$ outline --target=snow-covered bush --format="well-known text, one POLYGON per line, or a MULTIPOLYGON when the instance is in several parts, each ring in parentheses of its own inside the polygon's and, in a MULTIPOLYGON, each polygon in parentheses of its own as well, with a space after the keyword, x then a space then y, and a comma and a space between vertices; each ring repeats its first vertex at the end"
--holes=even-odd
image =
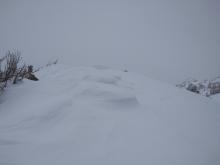
POLYGON ((189 91, 203 95, 208 97, 212 95, 214 95, 220 93, 220 77, 218 77, 212 80, 207 80, 199 81, 194 79, 190 79, 185 81, 182 83, 177 85, 177 87, 184 88, 189 91))

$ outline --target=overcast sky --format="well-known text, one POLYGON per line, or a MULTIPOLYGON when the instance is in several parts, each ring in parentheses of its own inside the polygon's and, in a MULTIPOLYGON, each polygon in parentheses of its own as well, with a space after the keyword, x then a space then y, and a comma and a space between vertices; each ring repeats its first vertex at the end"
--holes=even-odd
POLYGON ((14 48, 19 49, 27 62, 37 65, 45 64, 48 60, 59 58, 61 63, 70 64, 75 66, 82 65, 107 65, 111 67, 121 68, 143 73, 154 78, 176 83, 189 77, 202 78, 220 76, 220 0, 58 0, 0 0, 0 48, 1 56, 8 49, 14 48))

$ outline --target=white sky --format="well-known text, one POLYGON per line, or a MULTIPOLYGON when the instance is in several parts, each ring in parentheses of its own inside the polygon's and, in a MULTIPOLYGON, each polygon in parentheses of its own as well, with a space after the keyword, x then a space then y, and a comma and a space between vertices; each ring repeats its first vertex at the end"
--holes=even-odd
POLYGON ((45 64, 48 60, 59 58, 61 63, 76 65, 105 65, 140 72, 155 78, 176 83, 189 77, 202 78, 220 76, 220 0, 114 0, 0 0, 0 48, 1 56, 8 49, 15 48, 21 50, 22 54, 27 62, 37 65, 45 64))

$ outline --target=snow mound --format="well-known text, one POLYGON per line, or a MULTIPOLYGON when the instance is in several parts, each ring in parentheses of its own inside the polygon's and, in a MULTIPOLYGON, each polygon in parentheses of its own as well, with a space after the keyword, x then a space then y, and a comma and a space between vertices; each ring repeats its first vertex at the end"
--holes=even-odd
POLYGON ((42 70, 37 73, 40 80, 39 82, 31 82, 27 80, 22 84, 11 87, 0 97, 0 164, 5 165, 68 165, 72 164, 81 165, 88 165, 92 164, 101 165, 124 165, 144 165, 148 164, 157 165, 169 165, 173 164, 184 165, 205 165, 209 164, 216 165, 220 164, 220 119, 219 102, 183 91, 171 85, 152 80, 140 75, 133 73, 114 70, 104 66, 71 68, 71 67, 60 65, 55 65, 42 70))

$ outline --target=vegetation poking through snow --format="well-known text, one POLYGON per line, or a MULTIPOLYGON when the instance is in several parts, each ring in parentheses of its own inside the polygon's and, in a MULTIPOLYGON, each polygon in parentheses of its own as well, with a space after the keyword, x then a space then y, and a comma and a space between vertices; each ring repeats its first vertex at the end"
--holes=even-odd
POLYGON ((194 79, 187 80, 182 83, 177 85, 177 87, 184 88, 189 91, 200 94, 204 96, 210 97, 208 96, 214 95, 220 93, 220 77, 217 77, 217 78, 210 80, 199 81, 194 79))
POLYGON ((33 73, 37 72, 44 68, 49 67, 53 65, 56 65, 58 63, 58 59, 54 60, 56 61, 49 62, 44 66, 42 66, 33 71, 33 73))
POLYGON ((18 82, 24 79, 25 78, 36 81, 38 80, 36 76, 33 73, 33 66, 31 65, 26 65, 26 64, 22 62, 22 58, 19 51, 8 51, 4 57, 0 58, 0 91, 7 87, 8 83, 16 84, 18 82))

